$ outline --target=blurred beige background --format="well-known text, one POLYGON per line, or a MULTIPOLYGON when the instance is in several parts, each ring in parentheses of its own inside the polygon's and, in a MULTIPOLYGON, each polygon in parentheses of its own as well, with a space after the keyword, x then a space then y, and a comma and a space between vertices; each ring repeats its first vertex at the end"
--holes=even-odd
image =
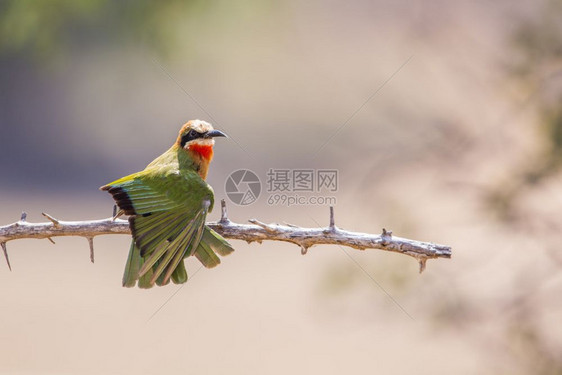
MULTIPOLYGON (((392 229, 395 235, 452 245, 452 260, 431 260, 421 276, 413 259, 395 254, 317 246, 302 257, 297 246, 281 243, 248 244, 233 240, 237 251, 212 270, 201 269, 181 290, 175 285, 144 291, 119 286, 130 239, 126 236, 96 237, 96 264, 89 264, 87 242, 82 238, 58 238, 55 246, 46 241, 22 240, 7 243, 13 270, 0 263, 0 374, 150 374, 158 372, 206 374, 366 373, 421 374, 505 373, 561 374, 562 366, 560 217, 562 205, 562 119, 561 100, 562 3, 558 1, 352 1, 220 2, 182 1, 53 1, 5 0, 0 5, 0 226, 17 220, 24 209, 30 221, 43 221, 41 211, 65 221, 110 216, 113 200, 96 188, 112 180, 140 169, 170 146, 181 124, 194 117, 211 121, 232 138, 218 141, 209 180, 218 199, 225 198, 224 183, 230 172, 244 167, 257 173, 265 184, 268 168, 337 168, 339 173, 335 224, 346 229, 377 233, 384 227, 392 229)), ((231 219, 242 222, 250 218, 309 226, 328 223, 327 206, 269 206, 264 195, 250 206, 228 205, 231 219)), ((196 260, 187 261, 191 276, 200 268, 196 260)))

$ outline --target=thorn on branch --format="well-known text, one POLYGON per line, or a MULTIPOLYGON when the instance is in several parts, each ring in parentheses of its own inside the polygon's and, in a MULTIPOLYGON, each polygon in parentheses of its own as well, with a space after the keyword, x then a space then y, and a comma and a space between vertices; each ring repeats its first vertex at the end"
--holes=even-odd
POLYGON ((249 219, 248 221, 251 223, 261 227, 267 231, 268 232, 272 233, 276 232, 274 228, 273 228, 269 225, 262 222, 256 219, 249 219))
POLYGON ((53 244, 55 244, 55 242, 51 237, 47 237, 48 240, 53 244))
POLYGON ((219 221, 219 223, 225 224, 230 222, 230 221, 227 216, 227 214, 226 203, 224 199, 221 199, 221 217, 219 221))
POLYGON ((300 245, 301 247, 301 253, 302 255, 306 255, 309 247, 304 245, 300 245))
POLYGON ((392 241, 392 231, 387 231, 384 227, 383 230, 381 237, 382 241, 381 240, 382 245, 386 246, 387 245, 392 241))
POLYGON ((330 206, 330 219, 329 226, 330 230, 334 231, 335 229, 335 225, 334 210, 333 206, 330 206))
POLYGON ((10 263, 8 254, 6 244, 5 242, 0 242, 0 244, 2 248, 6 261, 10 271, 12 271, 11 265, 10 263))
POLYGON ((93 237, 87 237, 87 239, 89 244, 90 252, 90 257, 91 263, 94 263, 94 250, 93 237))
POLYGON ((43 212, 42 215, 52 222, 54 227, 56 228, 60 227, 60 222, 56 219, 50 215, 46 213, 43 212))
POLYGON ((420 274, 425 270, 426 266, 427 259, 426 257, 422 257, 418 259, 419 263, 419 272, 420 274))
POLYGON ((20 222, 26 222, 27 216, 27 214, 24 210, 21 215, 20 222))

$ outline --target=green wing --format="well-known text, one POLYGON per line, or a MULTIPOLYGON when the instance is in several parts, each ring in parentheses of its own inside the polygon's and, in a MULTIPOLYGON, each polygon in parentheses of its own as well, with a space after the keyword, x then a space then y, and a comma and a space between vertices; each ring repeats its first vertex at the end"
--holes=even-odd
POLYGON ((213 192, 209 185, 195 172, 190 170, 181 172, 176 169, 163 170, 158 166, 120 179, 101 188, 110 192, 118 205, 124 213, 130 215, 129 222, 133 236, 133 240, 123 279, 123 286, 134 286, 138 278, 140 287, 150 287, 155 284, 162 285, 167 284, 171 278, 176 284, 187 281, 187 275, 182 259, 194 254, 206 267, 212 267, 220 263, 214 251, 224 256, 233 251, 232 247, 215 232, 205 226, 205 219, 213 204, 213 192))

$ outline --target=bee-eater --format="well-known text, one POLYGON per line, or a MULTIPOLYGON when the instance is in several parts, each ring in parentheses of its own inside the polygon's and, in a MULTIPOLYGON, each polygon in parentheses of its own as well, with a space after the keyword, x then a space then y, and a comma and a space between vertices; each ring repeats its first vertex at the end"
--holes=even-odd
POLYGON ((119 179, 100 188, 111 193, 119 208, 119 214, 129 215, 129 224, 133 238, 123 277, 123 287, 134 287, 137 282, 140 288, 151 288, 154 284, 161 285, 168 284, 170 279, 177 284, 186 282, 188 277, 183 259, 193 255, 208 269, 221 263, 216 253, 222 256, 227 255, 234 250, 228 242, 217 233, 205 225, 206 214, 212 210, 214 202, 213 190, 205 181, 213 154, 214 137, 225 137, 225 133, 214 129, 209 123, 199 120, 191 120, 182 126, 176 141, 171 148, 151 162, 144 170, 119 179))

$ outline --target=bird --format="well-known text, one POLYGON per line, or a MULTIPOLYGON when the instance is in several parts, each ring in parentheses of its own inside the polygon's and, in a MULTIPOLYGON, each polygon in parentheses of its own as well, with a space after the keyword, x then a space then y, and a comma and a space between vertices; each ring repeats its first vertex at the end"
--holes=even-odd
POLYGON ((234 248, 221 236, 205 224, 206 215, 214 208, 214 193, 212 188, 206 181, 210 163, 213 157, 213 148, 216 137, 226 137, 225 133, 215 129, 210 123, 200 120, 190 120, 182 126, 175 142, 169 149, 150 163, 144 170, 126 176, 100 187, 100 190, 109 192, 120 209, 115 216, 129 215, 128 221, 132 234, 132 241, 127 260, 123 277, 123 287, 132 287, 136 285, 143 289, 169 284, 170 279, 176 284, 186 283, 188 278, 183 259, 193 255, 207 268, 215 267, 221 262, 217 254, 225 256, 233 252, 234 248))

